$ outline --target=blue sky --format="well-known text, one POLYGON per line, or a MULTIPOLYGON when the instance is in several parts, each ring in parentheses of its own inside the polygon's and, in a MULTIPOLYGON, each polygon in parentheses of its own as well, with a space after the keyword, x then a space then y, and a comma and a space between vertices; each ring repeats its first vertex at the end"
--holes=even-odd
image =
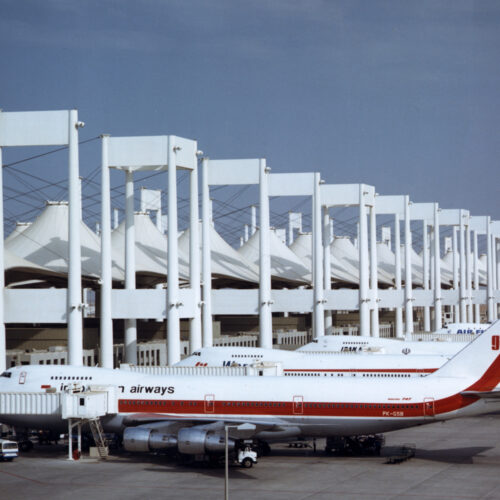
MULTIPOLYGON (((469 208, 474 215, 488 214, 500 219, 497 159, 500 155, 500 4, 496 1, 429 1, 211 0, 74 1, 70 0, 2 0, 0 7, 0 58, 3 67, 0 82, 0 107, 5 111, 77 108, 86 125, 79 135, 82 140, 104 133, 115 135, 149 135, 170 133, 199 140, 199 147, 212 158, 266 157, 274 172, 320 171, 326 183, 372 183, 380 194, 408 194, 416 202, 438 201, 445 208, 469 208)), ((65 178, 64 159, 60 154, 23 164, 23 169, 55 182, 65 178)), ((81 146, 81 172, 84 177, 94 175, 99 163, 99 141, 81 146)), ((5 151, 4 163, 31 155, 31 150, 5 151)), ((253 201, 250 189, 232 201, 232 206, 245 206, 253 201)), ((275 214, 283 214, 292 202, 276 205, 275 214)), ((225 221, 227 232, 243 219, 225 221)), ((17 208, 11 205, 6 212, 14 219, 17 208)), ((6 175, 5 184, 17 182, 6 175)))

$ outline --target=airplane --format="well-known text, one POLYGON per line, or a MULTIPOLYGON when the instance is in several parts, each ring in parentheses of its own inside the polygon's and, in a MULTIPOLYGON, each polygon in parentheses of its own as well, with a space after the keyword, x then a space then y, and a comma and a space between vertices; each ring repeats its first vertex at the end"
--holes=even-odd
POLYGON ((284 375, 289 376, 381 377, 398 377, 425 376, 435 371, 447 361, 452 356, 422 355, 416 356, 392 355, 376 356, 368 355, 353 356, 337 353, 314 353, 252 347, 225 346, 201 348, 179 362, 175 366, 245 366, 263 363, 279 363, 284 375))
POLYGON ((428 341, 408 341, 391 338, 370 337, 347 335, 327 335, 318 337, 307 344, 298 348, 295 352, 340 353, 390 355, 402 355, 453 356, 464 348, 468 342, 438 340, 428 341))
MULTIPOLYGON (((311 342, 297 349, 297 351, 345 352, 354 353, 394 354, 443 355, 453 355, 460 351, 469 342, 442 340, 438 337, 431 341, 408 341, 388 338, 366 337, 347 335, 328 335, 318 337, 311 342)), ((479 334, 485 331, 491 324, 469 323, 450 323, 440 330, 433 333, 438 334, 456 334, 460 333, 479 334)))
MULTIPOLYGON (((59 391, 74 383, 118 386, 118 413, 102 417, 104 431, 122 433, 125 450, 139 452, 175 450, 184 455, 221 455, 225 447, 225 431, 229 431, 228 447, 239 452, 246 438, 271 442, 300 437, 326 437, 376 434, 455 418, 475 416, 498 411, 500 407, 500 391, 496 388, 500 381, 500 321, 497 321, 439 369, 425 378, 390 378, 386 379, 320 378, 201 376, 153 376, 111 369, 51 365, 13 367, 0 374, 0 393, 59 391)), ((6 412, 0 407, 0 422, 18 427, 65 429, 66 425, 59 414, 40 416, 6 412)))

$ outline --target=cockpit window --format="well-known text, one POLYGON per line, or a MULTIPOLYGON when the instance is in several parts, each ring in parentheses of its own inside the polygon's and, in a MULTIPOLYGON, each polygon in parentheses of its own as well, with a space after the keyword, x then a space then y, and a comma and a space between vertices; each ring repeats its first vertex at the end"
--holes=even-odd
POLYGON ((1 377, 11 378, 12 374, 11 372, 5 371, 4 372, 0 374, 0 378, 1 377))
POLYGON ((196 351, 191 355, 197 356, 201 356, 201 352, 200 351, 196 351))

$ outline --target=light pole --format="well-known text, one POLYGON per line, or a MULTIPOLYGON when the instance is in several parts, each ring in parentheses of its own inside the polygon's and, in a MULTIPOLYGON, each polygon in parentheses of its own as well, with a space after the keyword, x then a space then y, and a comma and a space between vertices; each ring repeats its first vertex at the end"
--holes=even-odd
POLYGON ((228 429, 232 428, 241 431, 248 431, 252 432, 255 431, 256 427, 254 424, 246 423, 236 425, 225 425, 225 473, 224 496, 225 500, 229 500, 229 496, 228 473, 229 467, 228 454, 229 456, 228 447, 228 429))

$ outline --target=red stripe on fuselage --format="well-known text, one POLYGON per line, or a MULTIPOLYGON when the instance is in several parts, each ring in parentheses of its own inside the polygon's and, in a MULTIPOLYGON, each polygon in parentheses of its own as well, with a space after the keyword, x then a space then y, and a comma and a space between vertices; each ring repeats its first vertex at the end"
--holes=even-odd
POLYGON ((439 368, 411 368, 389 369, 385 369, 382 368, 378 369, 284 369, 283 372, 291 372, 312 373, 316 372, 349 373, 395 373, 399 374, 404 373, 431 373, 435 372, 439 368))

